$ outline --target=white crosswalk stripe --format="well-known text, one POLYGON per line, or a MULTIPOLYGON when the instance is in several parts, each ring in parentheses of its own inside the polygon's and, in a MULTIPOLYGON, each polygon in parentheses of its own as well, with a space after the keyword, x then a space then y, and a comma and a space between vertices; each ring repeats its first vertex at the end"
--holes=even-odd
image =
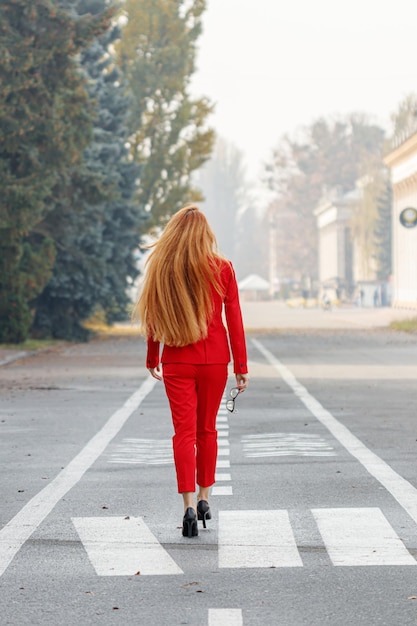
POLYGON ((274 567, 298 567, 303 565, 296 544, 290 523, 287 511, 275 511, 244 510, 240 511, 220 511, 219 518, 219 568, 251 568, 274 567))
POLYGON ((228 609, 209 609, 208 620, 208 626, 243 626, 242 609, 232 609, 226 608, 228 609))
POLYGON ((324 439, 318 435, 314 434, 294 433, 265 433, 252 435, 242 438, 243 452, 247 458, 271 457, 286 456, 305 456, 322 457, 335 456, 336 453, 331 445, 324 439))
POLYGON ((417 562, 407 550, 404 545, 379 508, 359 508, 355 509, 343 508, 335 508, 331 509, 316 509, 312 511, 332 562, 335 566, 386 565, 416 565, 417 562))
POLYGON ((109 456, 108 462, 114 464, 131 464, 154 465, 173 465, 172 439, 167 439, 159 440, 153 439, 131 438, 126 438, 119 444, 114 446, 113 451, 109 456))
MULTIPOLYGON (((73 518, 73 522, 90 560, 99 576, 119 576, 134 575, 139 571, 141 575, 163 575, 184 573, 140 517, 98 517, 94 518, 73 518)), ((380 509, 375 507, 363 508, 324 508, 311 510, 323 540, 323 546, 334 566, 393 566, 416 565, 417 562, 407 549, 380 509)), ((287 510, 220 510, 218 520, 218 568, 262 568, 303 567, 303 562, 300 555, 287 510)), ((227 495, 232 486, 217 486, 225 493, 220 495, 227 495)), ((197 539, 204 546, 204 532, 197 539)), ((214 518, 211 523, 215 529, 216 522, 214 518)))
POLYGON ((211 494, 214 496, 232 496, 233 494, 233 489, 231 485, 221 486, 216 485, 212 487, 211 494))
POLYGON ((87 518, 71 518, 97 575, 104 576, 153 575, 182 574, 183 572, 154 536, 141 517, 91 517, 87 518))

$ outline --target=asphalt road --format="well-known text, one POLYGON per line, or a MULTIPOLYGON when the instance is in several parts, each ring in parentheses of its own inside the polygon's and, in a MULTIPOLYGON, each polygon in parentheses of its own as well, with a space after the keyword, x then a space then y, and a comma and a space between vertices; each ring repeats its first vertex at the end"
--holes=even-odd
POLYGON ((173 432, 162 384, 151 382, 144 367, 144 345, 142 339, 120 338, 58 348, 0 367, 0 625, 110 624, 165 626, 304 626, 404 626, 417 624, 417 426, 417 338, 380 330, 297 331, 248 337, 251 376, 250 389, 237 399, 237 414, 219 410, 219 460, 217 481, 211 497, 213 519, 192 541, 181 537, 182 503, 176 487, 170 440, 173 432))

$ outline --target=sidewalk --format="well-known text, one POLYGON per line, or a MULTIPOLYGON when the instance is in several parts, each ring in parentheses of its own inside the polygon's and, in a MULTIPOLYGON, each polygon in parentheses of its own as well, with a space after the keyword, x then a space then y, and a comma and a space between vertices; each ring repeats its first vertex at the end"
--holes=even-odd
MULTIPOLYGON (((330 311, 319 309, 290 308, 284 303, 279 301, 247 302, 241 302, 244 323, 247 331, 265 331, 300 330, 333 330, 337 329, 354 330, 388 327, 391 321, 413 318, 417 317, 417 311, 400 309, 385 308, 334 308, 330 311)), ((0 348, 0 366, 8 364, 32 354, 37 351, 20 351, 0 348)), ((115 324, 115 327, 127 331, 136 332, 129 322, 115 324)))
POLYGON ((367 329, 387 327, 392 321, 413 318, 417 317, 417 310, 394 309, 389 307, 373 308, 362 308, 358 307, 344 308, 334 308, 328 311, 318 308, 290 308, 285 303, 278 301, 254 302, 241 302, 245 326, 248 331, 265 330, 301 329, 367 329))
POLYGON ((29 353, 24 351, 20 351, 0 348, 0 366, 5 365, 28 355, 29 353))

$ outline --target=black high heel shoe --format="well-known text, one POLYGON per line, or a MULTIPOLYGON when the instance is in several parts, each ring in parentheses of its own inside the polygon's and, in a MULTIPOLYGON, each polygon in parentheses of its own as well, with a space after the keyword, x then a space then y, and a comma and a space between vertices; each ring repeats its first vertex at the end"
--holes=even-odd
POLYGON ((182 536, 190 538, 198 535, 198 530, 197 517, 196 513, 193 508, 190 507, 186 509, 183 520, 182 536))
POLYGON ((206 520, 210 520, 212 516, 208 502, 204 500, 199 500, 197 504, 197 510, 198 520, 202 520, 203 522, 203 527, 206 528, 206 520))

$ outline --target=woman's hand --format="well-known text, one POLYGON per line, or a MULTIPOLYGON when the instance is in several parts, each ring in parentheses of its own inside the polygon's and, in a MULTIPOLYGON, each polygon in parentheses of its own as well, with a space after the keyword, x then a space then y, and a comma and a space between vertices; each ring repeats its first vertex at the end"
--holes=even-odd
POLYGON ((236 380, 236 385, 240 392, 244 391, 248 386, 249 380, 249 375, 247 374, 237 374, 239 373, 235 374, 236 380))
POLYGON ((149 373, 150 371, 151 376, 160 381, 162 381, 162 377, 161 375, 162 371, 160 363, 156 368, 148 368, 149 373))

